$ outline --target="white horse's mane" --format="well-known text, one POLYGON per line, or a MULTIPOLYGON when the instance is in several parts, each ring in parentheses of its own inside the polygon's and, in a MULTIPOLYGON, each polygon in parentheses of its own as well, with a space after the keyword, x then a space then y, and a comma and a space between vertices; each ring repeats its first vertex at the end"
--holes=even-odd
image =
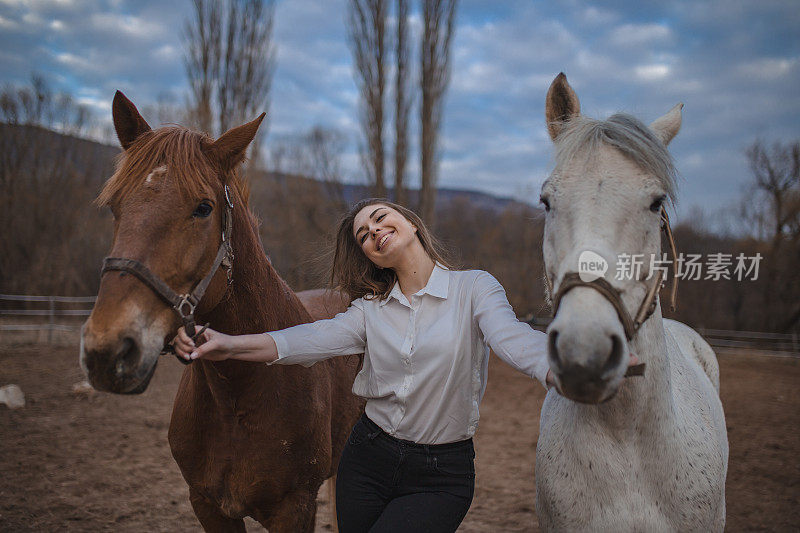
POLYGON ((676 198, 676 182, 677 173, 670 154, 666 147, 647 126, 633 116, 619 113, 604 121, 590 118, 583 115, 574 116, 564 124, 564 128, 557 138, 556 147, 556 167, 560 167, 563 163, 580 158, 591 157, 602 144, 616 148, 638 166, 658 179, 664 188, 670 201, 674 205, 676 198))

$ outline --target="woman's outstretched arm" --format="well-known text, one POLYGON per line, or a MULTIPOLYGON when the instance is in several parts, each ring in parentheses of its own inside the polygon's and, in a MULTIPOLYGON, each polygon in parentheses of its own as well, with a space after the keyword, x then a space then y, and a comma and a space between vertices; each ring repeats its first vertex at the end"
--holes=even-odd
POLYGON ((187 359, 202 358, 215 361, 229 359, 282 364, 298 364, 309 366, 319 361, 335 356, 364 353, 366 339, 366 328, 362 300, 356 300, 345 312, 338 314, 333 318, 294 326, 283 330, 254 335, 227 335, 208 328, 202 335, 202 341, 197 347, 181 328, 175 340, 174 346, 178 355, 187 359))
MULTIPOLYGON (((507 299, 505 291, 498 281, 489 273, 481 272, 476 280, 473 295, 473 312, 486 342, 499 358, 522 372, 538 380, 548 389, 555 386, 558 391, 558 384, 551 371, 547 357, 547 334, 532 328, 527 324, 519 321, 507 299)), ((635 354, 630 353, 628 366, 637 365, 639 361, 635 354)))
POLYGON ((518 370, 541 382, 548 389, 553 383, 549 378, 549 364, 547 360, 547 337, 545 333, 533 329, 527 324, 519 321, 507 299, 505 291, 498 281, 489 273, 480 272, 476 278, 473 293, 473 313, 485 341, 498 357, 518 370))

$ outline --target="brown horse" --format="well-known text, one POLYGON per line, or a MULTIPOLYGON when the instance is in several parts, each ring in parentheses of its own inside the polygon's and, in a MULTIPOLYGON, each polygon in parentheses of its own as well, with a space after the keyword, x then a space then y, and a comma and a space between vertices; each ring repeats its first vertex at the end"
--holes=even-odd
MULTIPOLYGON (((139 263, 178 294, 186 294, 208 274, 210 282, 196 309, 197 320, 229 334, 255 333, 280 329, 312 320, 312 316, 271 266, 258 239, 256 219, 246 206, 247 192, 236 171, 263 117, 231 130, 216 140, 177 126, 151 130, 132 103, 118 91, 113 104, 114 123, 123 151, 115 173, 107 182, 97 201, 110 206, 115 218, 111 256, 139 263), (226 241, 232 243, 232 257, 220 266, 215 260, 226 241)), ((348 434, 364 406, 350 391, 361 361, 358 356, 328 359, 309 367, 268 365, 237 361, 212 362, 198 360, 185 368, 176 396, 169 431, 171 451, 188 485, 192 507, 206 531, 245 531, 243 516, 251 516, 272 532, 313 532, 318 489, 324 480, 334 475, 348 434)), ((182 324, 174 309, 140 279, 121 268, 104 272, 96 304, 82 332, 80 362, 94 388, 117 393, 139 393, 146 389, 163 346, 182 324)), ((307 300, 316 306, 315 319, 340 310, 342 301, 316 293, 307 295, 307 300)))

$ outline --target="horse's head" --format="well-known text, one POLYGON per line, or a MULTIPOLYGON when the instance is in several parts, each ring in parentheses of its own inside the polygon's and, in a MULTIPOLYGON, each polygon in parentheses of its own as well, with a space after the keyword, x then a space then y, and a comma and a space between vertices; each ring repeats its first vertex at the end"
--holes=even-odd
MULTIPOLYGON (((263 117, 228 132, 215 141, 202 134, 179 127, 169 127, 152 130, 131 102, 118 91, 112 104, 114 125, 123 150, 115 171, 98 198, 100 204, 109 206, 114 216, 114 238, 109 256, 138 265, 179 295, 188 294, 213 269, 205 295, 198 305, 198 314, 211 309, 223 298, 228 286, 225 268, 214 269, 222 241, 228 194, 234 202, 241 199, 236 171, 263 117)), ((82 331, 80 362, 94 388, 117 393, 140 393, 146 389, 165 341, 174 336, 181 323, 178 313, 137 275, 123 269, 104 269, 96 304, 82 331)))
MULTIPOLYGON (((543 250, 546 277, 556 313, 548 329, 550 367, 563 394, 570 399, 586 403, 600 403, 612 397, 621 384, 628 365, 629 343, 635 331, 630 326, 648 292, 658 280, 651 276, 651 257, 660 259, 660 230, 662 205, 674 196, 674 168, 666 146, 681 127, 681 104, 648 127, 628 115, 615 115, 604 122, 581 116, 579 100, 562 73, 551 85, 546 98, 546 116, 549 132, 556 149, 556 167, 542 187, 541 199, 546 211, 543 250), (627 268, 629 264, 641 264, 640 270, 627 268)), ((645 363, 647 354, 637 354, 645 363)))

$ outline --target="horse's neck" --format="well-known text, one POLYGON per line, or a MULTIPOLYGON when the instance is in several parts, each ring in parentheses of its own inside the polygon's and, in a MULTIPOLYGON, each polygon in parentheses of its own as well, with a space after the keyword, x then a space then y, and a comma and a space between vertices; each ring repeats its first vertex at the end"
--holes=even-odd
MULTIPOLYGON (((227 334, 235 335, 259 333, 281 329, 312 320, 295 294, 276 272, 265 255, 258 236, 247 212, 243 208, 235 210, 232 237, 234 252, 232 283, 222 301, 203 318, 211 323, 214 328, 227 334)), ((212 365, 228 382, 232 379, 253 380, 254 372, 259 374, 267 370, 266 365, 255 365, 226 360, 223 364, 212 365)), ((281 373, 281 368, 277 366, 269 369, 271 374, 281 373)))

